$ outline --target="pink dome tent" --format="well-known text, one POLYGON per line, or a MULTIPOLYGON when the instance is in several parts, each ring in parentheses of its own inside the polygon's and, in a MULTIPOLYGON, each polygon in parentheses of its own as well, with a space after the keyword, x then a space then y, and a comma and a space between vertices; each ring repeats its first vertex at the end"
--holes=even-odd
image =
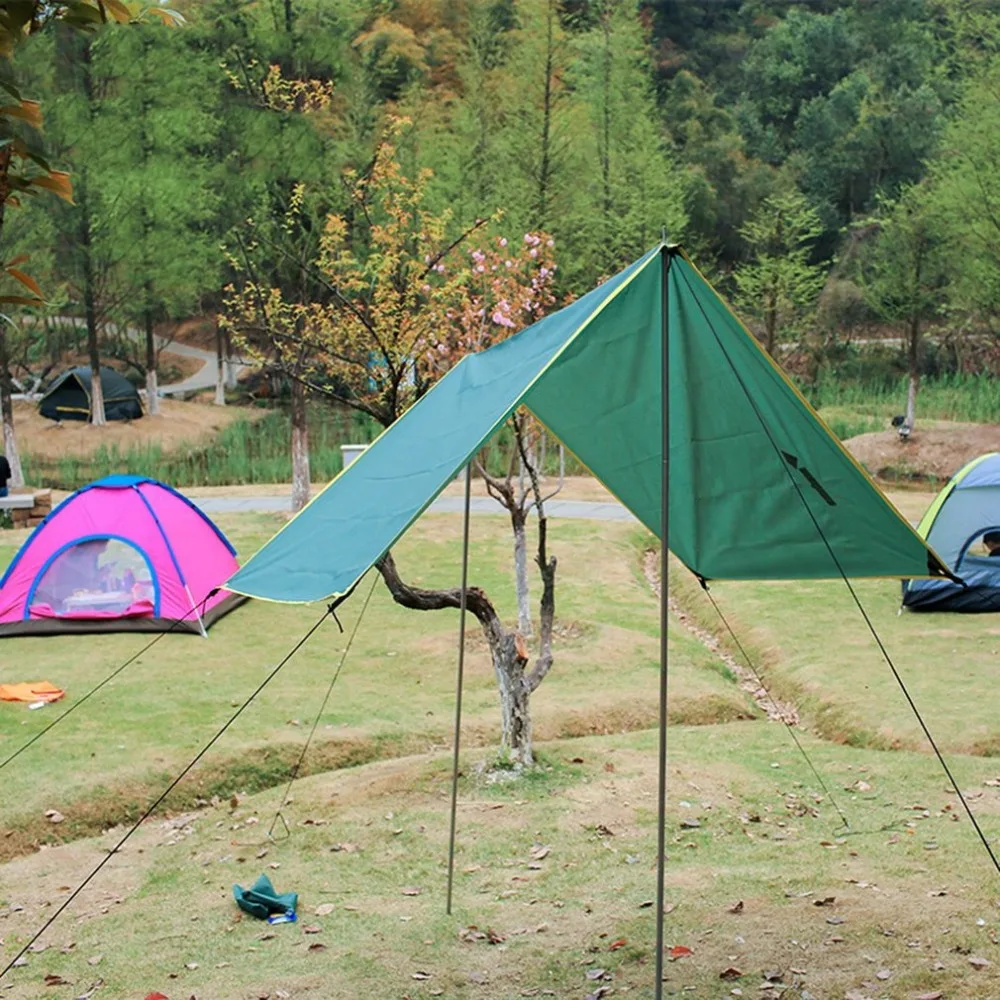
POLYGON ((238 568, 233 547, 214 523, 191 502, 169 486, 145 477, 116 475, 91 483, 66 498, 27 539, 0 580, 0 636, 122 631, 186 631, 200 633, 244 599, 220 588, 238 568))

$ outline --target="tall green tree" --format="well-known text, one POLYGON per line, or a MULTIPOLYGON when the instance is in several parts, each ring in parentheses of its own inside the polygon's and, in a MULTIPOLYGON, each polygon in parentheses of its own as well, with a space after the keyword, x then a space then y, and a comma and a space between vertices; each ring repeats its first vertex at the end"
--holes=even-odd
POLYGON ((665 231, 672 240, 680 241, 686 227, 685 199, 688 176, 677 165, 666 140, 654 98, 648 58, 648 41, 635 3, 606 1, 599 6, 597 24, 579 39, 572 80, 585 104, 588 118, 586 153, 589 199, 582 204, 588 217, 587 235, 594 267, 591 279, 609 273, 645 252, 665 231))
POLYGON ((201 297, 219 290, 223 258, 213 227, 219 207, 218 189, 223 179, 211 155, 219 126, 213 90, 216 74, 206 55, 193 46, 190 36, 149 24, 109 38, 105 57, 113 82, 100 114, 116 122, 121 141, 107 150, 104 167, 113 177, 116 224, 113 238, 128 250, 114 278, 119 305, 112 313, 126 331, 126 355, 146 378, 148 413, 159 413, 157 374, 158 344, 154 331, 158 324, 181 319, 197 310, 201 297), (141 331, 145 349, 140 362, 129 348, 136 330, 141 331))
POLYGON ((585 107, 568 82, 568 70, 572 57, 572 42, 561 18, 563 11, 559 0, 528 0, 518 6, 518 27, 512 32, 511 47, 498 88, 502 119, 495 147, 496 199, 510 220, 511 230, 552 232, 562 244, 583 165, 582 141, 586 122, 585 107))
POLYGON ((757 318, 762 326, 764 343, 768 352, 774 356, 780 332, 797 332, 814 307, 824 282, 826 268, 811 260, 814 245, 823 228, 819 216, 802 194, 794 190, 768 197, 741 231, 747 247, 748 259, 733 272, 738 304, 749 314, 757 318))
MULTIPOLYGON (((944 133, 940 154, 932 161, 929 172, 932 184, 929 192, 942 235, 951 251, 950 301, 954 307, 971 315, 994 330, 1000 329, 1000 56, 994 55, 972 64, 976 67, 954 114, 944 133)), ((1000 41, 999 29, 993 42, 1000 41)))
POLYGON ((927 192, 922 185, 907 189, 896 201, 883 200, 880 213, 871 223, 877 230, 877 237, 863 257, 862 285, 870 305, 886 321, 900 326, 903 331, 908 373, 908 387, 905 419, 908 430, 915 428, 916 399, 919 391, 922 335, 928 321, 939 314, 945 300, 946 280, 944 245, 938 221, 928 203, 927 192))

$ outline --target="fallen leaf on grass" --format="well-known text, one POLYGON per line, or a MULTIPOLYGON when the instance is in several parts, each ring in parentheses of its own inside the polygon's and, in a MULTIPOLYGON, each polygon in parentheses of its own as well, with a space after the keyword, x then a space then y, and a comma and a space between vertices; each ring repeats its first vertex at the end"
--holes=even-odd
POLYGON ((638 908, 648 908, 654 906, 654 900, 646 900, 638 904, 638 908))
POLYGON ((145 1000, 168 1000, 168 997, 160 992, 153 992, 155 993, 148 994, 145 998, 145 1000))
POLYGON ((744 902, 741 900, 739 900, 727 908, 729 913, 736 914, 742 913, 744 909, 744 902))
POLYGON ((431 978, 432 974, 422 971, 415 971, 411 976, 412 979, 417 980, 427 980, 431 978))
POLYGON ((817 899, 813 901, 813 905, 819 907, 833 905, 836 901, 836 896, 829 896, 821 899, 817 899))
POLYGON ((845 919, 841 917, 837 916, 826 918, 826 922, 831 925, 840 925, 845 923, 845 919))
POLYGON ((614 832, 610 828, 603 824, 598 824, 595 828, 595 832, 598 836, 605 837, 609 837, 614 836, 614 832))
POLYGON ((331 845, 330 850, 334 852, 355 853, 359 850, 358 845, 351 843, 338 843, 331 845))
POLYGON ((627 945, 627 939, 623 938, 620 938, 611 943, 609 947, 609 951, 615 951, 627 945))
POLYGON ((728 981, 732 981, 741 978, 743 974, 739 969, 733 966, 729 966, 720 973, 719 978, 728 981))
POLYGON ((531 849, 531 858, 537 861, 543 860, 550 852, 551 848, 548 846, 538 845, 531 849))
POLYGON ((94 995, 104 984, 104 979, 98 979, 92 983, 85 992, 77 996, 74 1000, 90 1000, 94 995))
POLYGON ((876 978, 884 981, 890 979, 892 975, 892 971, 888 969, 880 969, 876 974, 876 978))
POLYGON ((331 903, 322 903, 315 908, 314 913, 318 916, 324 916, 328 915, 334 911, 335 905, 331 903))
POLYGON ((413 897, 420 895, 422 891, 422 889, 418 887, 408 887, 401 890, 401 895, 413 897))
POLYGON ((101 962, 104 956, 99 954, 91 957, 87 961, 90 966, 95 966, 101 962))
POLYGON ((52 823, 59 823, 63 822, 65 818, 58 810, 50 809, 45 812, 45 818, 49 820, 52 823))
POLYGON ((943 994, 940 990, 932 992, 921 994, 914 997, 914 1000, 942 1000, 943 994))
POLYGON ((326 950, 326 945, 320 942, 314 942, 309 945, 308 951, 312 952, 316 952, 326 950))
POLYGON ((311 935, 321 933, 322 927, 318 925, 313 924, 307 925, 303 928, 303 933, 311 935))
POLYGON ((844 1000, 871 1000, 871 997, 867 994, 860 991, 850 990, 844 994, 844 1000))
POLYGON ((982 969, 990 966, 992 963, 988 960, 984 958, 976 956, 973 956, 968 959, 970 965, 977 969, 982 969))
POLYGON ((674 945, 669 952, 669 956, 672 961, 675 960, 692 955, 693 951, 690 947, 682 945, 674 945))
POLYGON ((44 979, 45 986, 49 986, 70 985, 69 981, 57 974, 47 974, 44 979))
POLYGON ((194 962, 186 963, 185 968, 192 971, 197 969, 199 967, 198 963, 194 962))
POLYGON ((591 981, 597 981, 603 979, 606 973, 606 970, 602 968, 595 968, 587 971, 586 974, 586 978, 591 981))

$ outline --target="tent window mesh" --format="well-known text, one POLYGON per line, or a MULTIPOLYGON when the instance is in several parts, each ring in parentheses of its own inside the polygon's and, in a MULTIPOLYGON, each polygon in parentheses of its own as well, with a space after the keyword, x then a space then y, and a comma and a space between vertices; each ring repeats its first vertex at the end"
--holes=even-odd
POLYGON ((155 601, 155 586, 146 560, 139 549, 119 539, 98 538, 82 541, 63 550, 42 573, 34 589, 32 609, 46 605, 56 614, 69 616, 102 613, 122 614, 139 601, 155 601))

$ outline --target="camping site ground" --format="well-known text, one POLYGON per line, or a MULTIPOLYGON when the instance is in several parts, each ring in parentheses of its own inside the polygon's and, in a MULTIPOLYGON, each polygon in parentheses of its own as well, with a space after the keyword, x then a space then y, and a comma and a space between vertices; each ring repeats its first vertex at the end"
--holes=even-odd
MULTIPOLYGON (((540 767, 520 778, 492 768, 498 729, 496 694, 484 642, 470 634, 454 914, 444 914, 456 614, 405 612, 377 586, 285 813, 292 836, 268 842, 267 829, 367 592, 368 580, 341 612, 346 635, 329 621, 64 913, 0 987, 2 997, 143 997, 158 990, 169 998, 402 997, 643 996, 651 995, 655 848, 655 723, 659 610, 642 565, 649 538, 629 523, 554 521, 551 544, 558 557, 556 666, 532 699, 540 767), (300 897, 300 922, 270 927, 241 914, 232 900, 232 884, 249 884, 261 873, 300 897)), ((724 662, 675 620, 671 632, 671 712, 667 883, 668 993, 693 996, 976 997, 1000 994, 996 873, 841 584, 721 584, 712 590, 776 694, 799 707, 804 760, 782 724, 768 721, 724 662)), ((4 769, 0 825, 0 956, 12 957, 303 633, 323 609, 250 602, 216 625, 209 637, 166 636, 76 713, 4 769)), ((1000 831, 999 719, 991 699, 1000 648, 1000 628, 984 617, 897 615, 898 584, 870 581, 857 588, 991 842, 1000 831)), ((68 705, 149 640, 129 635, 6 640, 3 663, 66 688, 68 705)), ((453 583, 461 543, 458 517, 427 514, 395 551, 401 570, 422 584, 453 583)), ((509 528, 501 516, 476 518, 470 575, 511 615, 509 528)), ((0 705, 0 752, 7 757, 61 709, 0 705)), ((281 524, 277 516, 242 514, 217 519, 244 557, 281 524)), ((673 591, 692 621, 719 633, 703 595, 678 571, 673 591)), ((9 531, 0 538, 0 562, 7 562, 23 536, 9 531)), ((895 499, 912 516, 930 497, 905 493, 895 499)))

